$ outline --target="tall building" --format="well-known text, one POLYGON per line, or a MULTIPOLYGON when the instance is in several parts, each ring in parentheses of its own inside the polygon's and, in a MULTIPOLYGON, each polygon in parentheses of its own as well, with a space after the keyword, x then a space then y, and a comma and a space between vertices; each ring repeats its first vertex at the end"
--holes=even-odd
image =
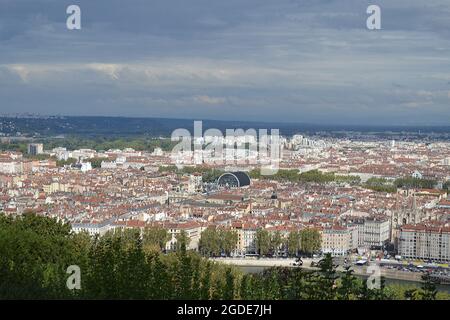
POLYGON ((422 223, 423 224, 405 225, 400 228, 400 232, 398 253, 404 258, 409 259, 421 259, 447 263, 450 262, 450 227, 442 225, 434 225, 422 223))
POLYGON ((354 240, 356 233, 356 229, 352 227, 347 227, 335 225, 328 228, 323 229, 322 234, 322 240, 321 249, 323 253, 329 253, 333 256, 345 256, 349 250, 355 249, 357 244, 354 240))
POLYGON ((43 152, 43 144, 39 143, 30 143, 32 144, 28 144, 27 149, 28 154, 32 155, 36 155, 44 153, 43 152))
POLYGON ((373 217, 369 218, 364 218, 364 226, 362 230, 362 233, 359 239, 361 240, 360 245, 364 247, 380 247, 389 239, 390 235, 390 221, 385 217, 373 217))
POLYGON ((357 232, 357 237, 353 240, 357 240, 357 244, 358 248, 363 248, 380 247, 384 245, 388 241, 390 237, 390 221, 388 217, 380 216, 368 216, 368 217, 352 219, 347 219, 347 225, 356 228, 357 232))

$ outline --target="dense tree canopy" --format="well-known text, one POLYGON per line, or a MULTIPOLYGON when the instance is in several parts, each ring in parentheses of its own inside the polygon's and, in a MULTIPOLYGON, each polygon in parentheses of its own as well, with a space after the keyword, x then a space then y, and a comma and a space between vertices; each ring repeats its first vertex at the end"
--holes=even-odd
MULTIPOLYGON (((168 236, 163 230, 155 227, 144 230, 143 235, 136 230, 127 230, 108 233, 101 237, 91 237, 86 233, 73 234, 69 225, 50 218, 28 214, 14 218, 0 215, 0 299, 205 299, 428 299, 449 299, 448 295, 436 291, 436 284, 427 277, 422 288, 410 290, 400 287, 383 287, 375 290, 368 289, 365 282, 354 276, 350 270, 341 275, 337 272, 330 256, 326 256, 319 264, 319 270, 315 271, 296 268, 271 268, 256 274, 245 274, 235 268, 207 260, 195 252, 187 250, 186 234, 180 234, 178 238, 179 247, 175 252, 164 254, 160 251, 168 236), (79 266, 81 278, 81 288, 70 290, 67 286, 69 275, 68 266, 79 266)), ((290 239, 298 247, 298 239, 290 239)))

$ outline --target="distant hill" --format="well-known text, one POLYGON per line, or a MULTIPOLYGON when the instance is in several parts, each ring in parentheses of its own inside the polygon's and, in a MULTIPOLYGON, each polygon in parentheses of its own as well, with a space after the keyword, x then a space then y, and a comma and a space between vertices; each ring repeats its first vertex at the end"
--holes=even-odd
MULTIPOLYGON (((116 137, 145 135, 155 137, 161 136, 168 137, 176 128, 185 128, 192 132, 194 120, 188 119, 146 118, 111 117, 99 117, 81 116, 75 117, 66 116, 62 117, 0 117, 0 132, 6 135, 14 135, 18 132, 28 135, 49 136, 65 135, 88 136, 103 136, 116 137)), ((280 129, 281 135, 291 135, 297 133, 312 133, 322 131, 330 132, 335 131, 349 131, 386 133, 391 132, 426 132, 449 133, 450 127, 380 127, 329 125, 257 122, 243 121, 233 121, 203 120, 203 130, 210 128, 217 128, 225 134, 225 130, 238 128, 247 129, 251 128, 260 129, 280 129)))

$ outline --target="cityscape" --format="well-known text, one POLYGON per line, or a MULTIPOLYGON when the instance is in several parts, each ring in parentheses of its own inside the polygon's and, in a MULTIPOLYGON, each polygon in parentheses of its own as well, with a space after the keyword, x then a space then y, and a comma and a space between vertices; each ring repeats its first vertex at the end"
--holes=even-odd
POLYGON ((448 306, 450 287, 450 9, 449 0, 227 0, 128 0, 20 1, 0 0, 0 303, 7 300, 110 301, 144 301, 146 310, 158 309, 179 319, 240 316, 270 318, 284 311, 297 312, 303 305, 322 313, 321 303, 345 308, 345 312, 358 305, 382 311, 387 301, 431 301, 448 306))
MULTIPOLYGON (((168 137, 153 139, 153 147, 147 149, 128 139, 129 147, 104 150, 87 148, 48 147, 38 139, 63 146, 67 139, 63 137, 47 139, 24 133, 19 137, 4 133, 1 141, 3 149, 0 158, 0 209, 7 218, 30 214, 50 218, 70 226, 71 233, 95 238, 134 232, 144 238, 156 230, 165 235, 157 241, 156 251, 166 254, 178 252, 181 241, 188 251, 196 252, 215 263, 232 266, 240 272, 249 273, 279 267, 315 270, 323 257, 329 255, 342 273, 348 268, 364 279, 373 275, 372 267, 379 268, 379 275, 387 280, 419 286, 426 274, 440 287, 439 296, 447 295, 450 278, 450 199, 448 193, 450 182, 450 143, 432 134, 420 140, 390 140, 348 132, 345 137, 334 137, 330 134, 280 136, 280 157, 273 175, 261 175, 259 155, 238 159, 238 152, 230 153, 225 150, 219 158, 228 160, 218 164, 207 160, 210 152, 206 147, 200 150, 203 156, 201 165, 193 163, 194 152, 173 152, 174 142, 168 137)), ((224 137, 219 144, 229 144, 224 137)), ((2 118, 12 123, 14 118, 2 118)), ((148 250, 156 250, 149 243, 148 250)), ((236 137, 235 152, 239 141, 236 137)))

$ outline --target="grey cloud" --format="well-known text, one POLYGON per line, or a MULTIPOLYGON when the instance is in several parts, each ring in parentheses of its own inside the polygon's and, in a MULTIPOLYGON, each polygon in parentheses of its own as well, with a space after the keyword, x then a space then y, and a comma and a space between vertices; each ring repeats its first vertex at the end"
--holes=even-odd
POLYGON ((358 0, 266 0, 189 0, 128 0, 76 0, 82 9, 82 31, 68 31, 65 27, 65 8, 75 1, 47 0, 43 1, 21 0, 0 0, 0 96, 1 112, 23 111, 42 113, 86 114, 220 118, 353 123, 441 123, 450 119, 449 97, 450 49, 450 3, 445 0, 380 0, 375 2, 382 7, 382 30, 373 32, 365 29, 366 7, 374 1, 358 0))

